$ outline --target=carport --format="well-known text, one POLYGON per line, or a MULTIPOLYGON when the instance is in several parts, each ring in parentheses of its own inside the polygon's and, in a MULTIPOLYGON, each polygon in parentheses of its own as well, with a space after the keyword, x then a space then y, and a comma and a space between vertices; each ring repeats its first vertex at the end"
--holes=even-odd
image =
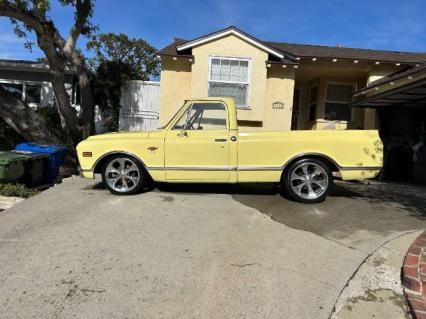
POLYGON ((351 105, 355 107, 372 108, 377 110, 380 135, 384 143, 384 167, 383 178, 394 180, 412 181, 426 184, 426 148, 424 144, 426 137, 426 64, 422 64, 373 82, 368 86, 354 93, 354 101, 351 105))

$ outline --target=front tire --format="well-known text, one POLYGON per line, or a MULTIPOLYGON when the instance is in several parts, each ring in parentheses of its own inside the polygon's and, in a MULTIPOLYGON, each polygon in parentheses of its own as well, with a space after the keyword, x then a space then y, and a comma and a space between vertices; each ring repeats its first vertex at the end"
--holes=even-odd
POLYGON ((110 158, 106 161, 102 169, 102 179, 105 186, 109 189, 111 193, 118 195, 130 195, 140 193, 142 189, 148 186, 150 179, 148 174, 142 164, 133 157, 125 155, 118 155, 110 158))
POLYGON ((295 201, 303 203, 316 203, 324 201, 328 194, 333 184, 333 177, 329 168, 320 160, 307 158, 299 160, 291 164, 286 170, 282 179, 281 184, 289 198, 295 201))

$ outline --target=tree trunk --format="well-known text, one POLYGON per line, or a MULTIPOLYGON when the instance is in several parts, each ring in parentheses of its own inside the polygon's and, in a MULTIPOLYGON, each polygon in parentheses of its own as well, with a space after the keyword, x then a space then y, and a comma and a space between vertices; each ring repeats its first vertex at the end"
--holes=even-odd
POLYGON ((70 139, 73 144, 77 144, 81 139, 81 132, 80 127, 78 121, 77 112, 74 107, 72 107, 68 93, 65 87, 65 77, 63 73, 57 71, 53 71, 51 75, 53 81, 51 81, 54 93, 59 115, 61 120, 61 126, 66 136, 70 139))
POLYGON ((57 133, 53 131, 43 117, 38 114, 23 102, 8 92, 0 86, 0 117, 4 119, 4 121, 16 130, 25 140, 46 144, 60 144, 61 142, 57 133))
POLYGON ((79 123, 82 129, 83 139, 89 136, 91 133, 93 125, 94 113, 94 108, 89 73, 85 65, 83 57, 76 53, 73 53, 72 58, 78 79, 80 91, 80 103, 81 111, 79 115, 79 123))

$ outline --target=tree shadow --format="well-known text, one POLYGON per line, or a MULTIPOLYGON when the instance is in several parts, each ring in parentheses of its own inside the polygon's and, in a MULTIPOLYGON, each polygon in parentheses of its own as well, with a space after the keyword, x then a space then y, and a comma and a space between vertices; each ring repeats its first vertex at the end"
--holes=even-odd
POLYGON ((426 219, 426 187, 419 185, 390 182, 376 182, 375 181, 368 183, 344 182, 335 184, 332 191, 328 196, 335 197, 341 197, 366 201, 368 203, 376 205, 377 204, 388 204, 400 206, 400 207, 409 211, 411 215, 422 219, 426 219))

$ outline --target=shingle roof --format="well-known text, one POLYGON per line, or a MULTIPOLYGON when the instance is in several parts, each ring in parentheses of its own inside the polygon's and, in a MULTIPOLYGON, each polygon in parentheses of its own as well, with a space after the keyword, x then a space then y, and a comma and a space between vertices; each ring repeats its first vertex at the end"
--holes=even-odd
POLYGON ((192 54, 184 54, 180 52, 177 51, 177 47, 189 41, 187 40, 182 39, 178 38, 175 38, 173 42, 159 51, 158 52, 159 55, 172 56, 191 56, 192 58, 192 54))
POLYGON ((273 47, 284 52, 287 52, 298 57, 314 57, 321 58, 354 59, 387 62, 417 63, 426 61, 426 53, 402 52, 356 48, 324 46, 318 45, 297 44, 291 43, 265 42, 273 47))
MULTIPOLYGON (((355 48, 326 46, 275 42, 263 41, 252 37, 258 41, 283 53, 286 57, 284 63, 296 63, 292 57, 308 57, 325 58, 348 59, 372 61, 389 62, 410 64, 414 64, 426 62, 426 52, 422 53, 378 50, 355 48)), ((193 40, 188 41, 183 39, 175 38, 174 42, 164 48, 158 52, 159 55, 178 56, 192 56, 190 50, 183 52, 177 51, 177 47, 193 40)), ((230 27, 210 34, 213 35, 231 29, 233 29, 245 35, 248 35, 235 27, 230 27)), ((209 35, 201 37, 201 38, 208 37, 209 35)))

